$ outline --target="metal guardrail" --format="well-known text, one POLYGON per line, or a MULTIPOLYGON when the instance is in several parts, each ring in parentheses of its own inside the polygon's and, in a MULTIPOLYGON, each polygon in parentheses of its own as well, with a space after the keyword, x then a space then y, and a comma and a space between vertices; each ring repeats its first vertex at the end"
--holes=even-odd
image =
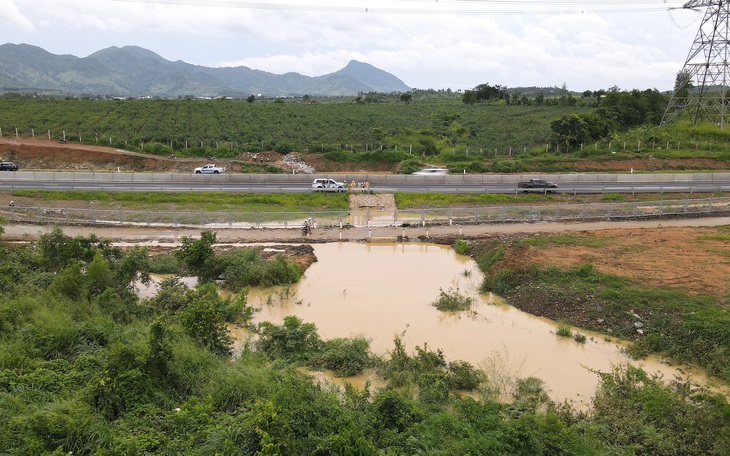
POLYGON ((561 189, 588 183, 614 185, 630 187, 640 184, 653 184, 660 187, 662 183, 685 184, 688 188, 700 184, 722 186, 730 185, 730 172, 704 173, 626 173, 622 174, 584 173, 573 173, 551 174, 542 173, 524 174, 455 174, 432 176, 423 176, 396 174, 340 173, 314 174, 254 174, 228 173, 217 175, 206 174, 125 172, 108 172, 18 171, 0 174, 0 179, 9 183, 16 182, 34 182, 47 181, 51 182, 106 183, 149 183, 166 184, 202 183, 227 185, 234 184, 302 184, 309 187, 315 178, 336 178, 339 182, 368 181, 370 185, 391 186, 406 183, 424 185, 513 185, 531 178, 542 178, 559 184, 561 189))
POLYGON ((465 225, 496 223, 525 223, 592 220, 635 219, 678 216, 710 216, 730 213, 730 197, 711 197, 707 198, 630 202, 610 202, 571 204, 509 205, 394 210, 390 211, 371 209, 352 211, 268 212, 212 211, 166 211, 120 210, 10 206, 0 210, 0 216, 13 223, 110 226, 193 228, 212 230, 222 229, 259 228, 279 229, 300 228, 306 218, 311 218, 319 228, 336 227, 349 227, 362 228, 394 226, 465 225))

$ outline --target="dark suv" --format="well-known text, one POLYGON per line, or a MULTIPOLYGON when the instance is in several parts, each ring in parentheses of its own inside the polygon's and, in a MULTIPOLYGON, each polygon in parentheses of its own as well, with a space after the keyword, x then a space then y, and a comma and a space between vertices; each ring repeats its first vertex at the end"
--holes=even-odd
POLYGON ((0 162, 0 171, 16 171, 18 170, 18 166, 16 163, 12 162, 0 162))

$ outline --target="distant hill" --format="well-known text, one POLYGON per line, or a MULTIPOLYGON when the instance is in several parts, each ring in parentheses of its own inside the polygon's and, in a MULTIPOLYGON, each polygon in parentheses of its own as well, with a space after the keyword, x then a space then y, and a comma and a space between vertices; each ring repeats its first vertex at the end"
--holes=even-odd
POLYGON ((24 44, 2 44, 0 48, 0 92, 25 92, 56 93, 60 95, 98 95, 128 97, 141 97, 145 96, 171 98, 184 96, 203 97, 246 97, 253 94, 272 97, 293 96, 339 96, 356 95, 361 92, 407 92, 412 90, 397 77, 366 63, 351 61, 341 70, 323 76, 309 77, 297 73, 275 74, 245 67, 212 68, 194 65, 180 61, 171 62, 149 50, 135 46, 111 47, 82 58, 69 55, 55 55, 35 46, 24 44))

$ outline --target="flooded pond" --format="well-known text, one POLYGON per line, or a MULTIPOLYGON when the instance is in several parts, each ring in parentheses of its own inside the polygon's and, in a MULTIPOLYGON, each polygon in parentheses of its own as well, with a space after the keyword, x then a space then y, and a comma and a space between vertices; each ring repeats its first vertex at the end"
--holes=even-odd
POLYGON ((579 331, 588 337, 585 345, 556 335, 557 325, 550 321, 527 314, 500 302, 498 298, 477 293, 483 277, 473 260, 455 253, 450 247, 422 244, 328 243, 313 246, 318 261, 309 268, 301 282, 288 288, 253 289, 248 303, 261 310, 254 315, 254 323, 268 321, 279 325, 287 315, 294 315, 317 326, 318 332, 323 339, 362 335, 371 340, 371 350, 383 356, 393 349, 393 338, 400 334, 409 353, 426 343, 431 350, 442 349, 448 361, 463 360, 486 371, 493 382, 507 391, 514 379, 532 376, 543 379, 552 399, 587 403, 594 394, 598 383, 597 375, 593 371, 610 371, 613 366, 630 362, 652 373, 659 372, 667 379, 672 379, 680 372, 654 359, 631 361, 622 354, 620 344, 606 340, 605 336, 579 331), (475 312, 444 313, 431 305, 439 296, 440 291, 456 291, 476 299, 475 312))

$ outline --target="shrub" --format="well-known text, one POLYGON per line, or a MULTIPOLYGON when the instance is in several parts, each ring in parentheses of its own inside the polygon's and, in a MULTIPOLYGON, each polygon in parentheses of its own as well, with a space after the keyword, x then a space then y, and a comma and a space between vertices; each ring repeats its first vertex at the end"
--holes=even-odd
POLYGON ((232 291, 237 292, 248 286, 270 286, 290 284, 298 282, 303 273, 302 266, 292 261, 288 260, 286 256, 280 254, 269 260, 263 259, 255 249, 237 249, 226 253, 219 260, 221 272, 220 276, 225 287, 232 291))
POLYGON ((322 353, 313 358, 311 365, 317 368, 332 369, 336 377, 348 377, 361 372, 369 363, 369 341, 363 337, 357 337, 355 338, 336 338, 325 342, 322 353))
POLYGON ((323 347, 323 343, 317 333, 316 325, 312 323, 305 323, 299 318, 295 316, 286 316, 282 325, 276 325, 269 322, 263 322, 259 324, 259 338, 255 347, 275 358, 281 358, 292 361, 306 361, 318 354, 323 347))
POLYGON ((472 391, 479 387, 480 383, 486 380, 484 373, 474 368, 470 363, 463 361, 455 361, 449 363, 447 371, 447 386, 453 390, 461 390, 472 391))
POLYGON ((467 241, 463 240, 456 240, 453 245, 453 248, 457 254, 464 255, 468 255, 470 250, 470 247, 467 241))
POLYGON ((233 340, 229 333, 225 324, 226 318, 225 304, 222 298, 218 295, 217 290, 213 284, 207 284, 198 287, 195 291, 195 296, 181 313, 180 318, 181 323, 188 333, 204 347, 217 355, 226 356, 231 353, 233 340))

